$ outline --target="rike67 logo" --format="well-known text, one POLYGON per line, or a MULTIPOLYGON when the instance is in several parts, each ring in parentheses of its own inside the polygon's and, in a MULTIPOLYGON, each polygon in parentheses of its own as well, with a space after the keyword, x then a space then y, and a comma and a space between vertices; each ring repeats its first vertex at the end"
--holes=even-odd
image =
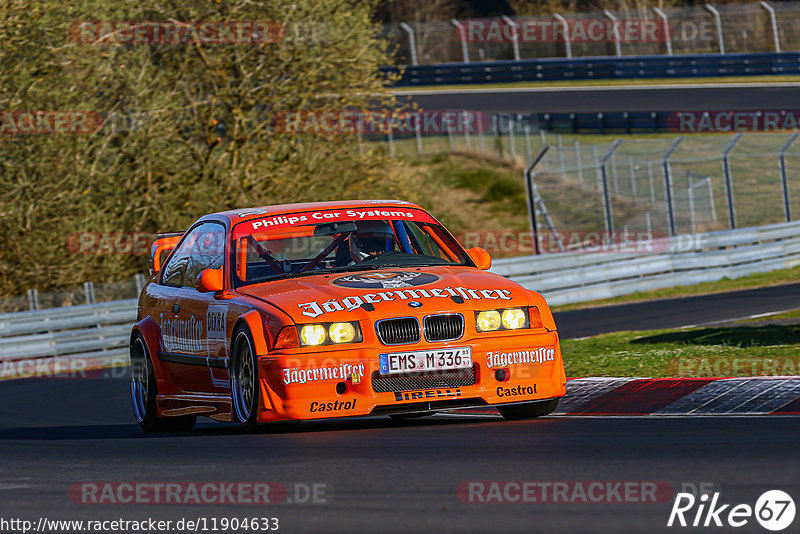
POLYGON ((677 493, 667 524, 668 527, 676 526, 685 527, 720 527, 725 526, 737 528, 747 525, 754 519, 764 528, 771 531, 782 531, 791 525, 795 517, 796 510, 794 500, 786 492, 779 490, 769 490, 761 495, 757 500, 754 507, 748 504, 723 504, 720 500, 721 493, 715 492, 710 495, 706 493, 697 497, 691 493, 677 493))

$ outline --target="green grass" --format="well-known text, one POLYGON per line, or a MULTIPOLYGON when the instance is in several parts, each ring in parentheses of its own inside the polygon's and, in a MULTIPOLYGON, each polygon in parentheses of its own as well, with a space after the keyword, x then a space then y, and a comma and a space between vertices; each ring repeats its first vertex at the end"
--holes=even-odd
POLYGON ((562 341, 562 352, 568 377, 594 376, 629 377, 704 377, 797 375, 800 370, 800 325, 774 325, 734 326, 680 330, 661 330, 604 334, 584 339, 562 341))
POLYGON ((563 80, 553 81, 528 81, 508 83, 445 85, 404 87, 393 88, 393 92, 398 93, 413 92, 419 90, 439 90, 446 91, 468 89, 536 88, 603 86, 655 85, 712 84, 757 83, 785 83, 800 82, 800 76, 794 75, 778 75, 772 76, 766 75, 764 76, 739 76, 695 78, 611 79, 583 80, 567 81, 563 80))
POLYGON ((643 292, 638 292, 618 297, 552 307, 554 311, 564 311, 594 307, 614 305, 696 295, 700 295, 771 286, 789 283, 794 283, 800 281, 800 267, 777 270, 764 273, 759 273, 735 279, 725 278, 719 281, 683 286, 679 286, 643 292))

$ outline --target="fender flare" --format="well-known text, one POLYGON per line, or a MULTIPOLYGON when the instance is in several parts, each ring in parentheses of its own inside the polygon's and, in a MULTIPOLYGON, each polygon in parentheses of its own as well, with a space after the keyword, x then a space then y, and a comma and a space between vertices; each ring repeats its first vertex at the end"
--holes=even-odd
MULTIPOLYGON (((250 334, 256 352, 255 357, 257 361, 260 356, 268 355, 269 347, 265 334, 265 323, 263 318, 259 311, 252 309, 238 318, 234 325, 232 332, 232 336, 242 325, 246 326, 250 334)), ((259 408, 259 420, 263 415, 263 413, 274 409, 270 392, 266 386, 266 380, 260 377, 259 381, 261 406, 259 408)), ((231 351, 233 346, 233 339, 231 339, 231 351)))
POLYGON ((157 386, 159 393, 174 390, 174 383, 171 388, 165 372, 158 357, 158 352, 162 350, 160 341, 161 337, 161 333, 160 326, 149 316, 147 316, 132 327, 130 346, 132 347, 134 338, 137 334, 141 335, 144 340, 153 368, 156 379, 157 386))

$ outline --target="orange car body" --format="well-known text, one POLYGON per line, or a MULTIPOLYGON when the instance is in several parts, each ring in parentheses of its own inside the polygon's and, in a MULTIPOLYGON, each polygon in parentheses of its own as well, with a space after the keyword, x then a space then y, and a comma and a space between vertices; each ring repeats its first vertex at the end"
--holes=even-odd
MULTIPOLYGON (((235 332, 245 329, 251 337, 257 363, 258 423, 432 411, 471 406, 504 405, 564 397, 566 380, 555 323, 544 297, 506 278, 483 270, 492 262, 485 251, 460 249, 449 252, 469 259, 464 264, 397 267, 352 273, 339 271, 249 283, 241 278, 247 276, 246 240, 255 235, 262 238, 307 234, 314 224, 362 217, 393 220, 404 217, 422 224, 440 224, 418 205, 399 201, 347 201, 276 206, 212 214, 199 219, 182 238, 204 223, 219 225, 221 268, 201 272, 197 279, 174 285, 164 278, 171 263, 184 261, 190 274, 195 258, 175 257, 181 246, 175 235, 154 245, 154 251, 172 250, 141 294, 133 336, 143 339, 151 359, 157 388, 157 416, 162 417, 203 415, 219 421, 232 421, 231 349, 235 332), (360 341, 339 345, 299 346, 294 333, 299 325, 344 322, 358 324, 360 341), (525 329, 479 332, 476 322, 477 311, 512 309, 525 309, 529 319, 525 329), (402 354, 419 353, 417 364, 446 365, 459 350, 471 352, 470 367, 436 372, 414 372, 402 354), (420 326, 414 341, 404 343, 391 322, 381 332, 375 326, 400 318, 420 326), (389 373, 388 365, 405 365, 402 372, 389 373), (387 343, 380 333, 392 332, 394 343, 387 343)), ((440 244, 447 235, 432 236, 440 244)))

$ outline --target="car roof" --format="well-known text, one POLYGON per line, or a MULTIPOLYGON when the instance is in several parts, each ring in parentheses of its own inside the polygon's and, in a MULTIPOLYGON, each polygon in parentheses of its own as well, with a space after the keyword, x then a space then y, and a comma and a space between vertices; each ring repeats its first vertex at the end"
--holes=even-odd
POLYGON ((200 220, 228 220, 233 224, 267 215, 278 215, 298 212, 335 209, 355 209, 360 208, 373 209, 377 207, 398 207, 422 209, 420 205, 401 200, 347 200, 343 201, 331 201, 285 204, 228 210, 206 215, 200 220))

